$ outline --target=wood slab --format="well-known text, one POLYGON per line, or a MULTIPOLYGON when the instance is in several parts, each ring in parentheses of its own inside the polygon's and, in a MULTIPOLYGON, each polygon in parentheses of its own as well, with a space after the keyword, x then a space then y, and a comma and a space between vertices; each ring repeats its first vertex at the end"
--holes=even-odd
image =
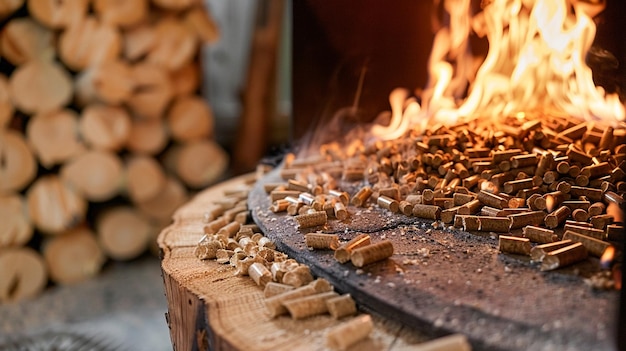
MULTIPOLYGON (((331 327, 337 325, 344 320, 337 321, 326 315, 295 321, 285 315, 272 320, 265 309, 262 290, 249 277, 238 277, 234 275, 234 268, 217 263, 213 260, 201 261, 194 256, 193 251, 203 234, 203 215, 209 205, 222 196, 224 190, 242 185, 251 176, 245 175, 206 189, 176 211, 173 217, 173 223, 162 231, 157 239, 161 253, 161 264, 168 307, 167 317, 173 349, 181 350, 324 350, 324 333, 331 327)), ((375 327, 370 337, 353 346, 350 350, 385 350, 396 351, 409 350, 415 345, 433 337, 378 315, 374 311, 365 310, 372 313, 375 327)))
POLYGON ((462 333, 468 336, 475 350, 613 350, 619 295, 618 291, 593 291, 582 279, 598 270, 597 260, 592 259, 558 271, 542 272, 525 257, 499 253, 497 249, 497 234, 476 235, 451 228, 435 229, 430 221, 395 214, 376 208, 368 209, 349 207, 350 217, 344 221, 333 220, 323 227, 299 230, 292 216, 269 212, 270 200, 263 188, 263 183, 281 181, 275 171, 257 183, 250 194, 249 203, 255 221, 267 236, 275 241, 279 250, 310 266, 313 274, 328 279, 338 291, 351 293, 360 306, 382 314, 387 318, 429 334, 462 333), (341 240, 348 240, 360 233, 370 233, 373 242, 388 238, 394 243, 395 253, 390 259, 367 266, 360 270, 350 264, 340 264, 334 259, 332 251, 312 251, 304 246, 304 234, 315 231, 339 234, 341 240))

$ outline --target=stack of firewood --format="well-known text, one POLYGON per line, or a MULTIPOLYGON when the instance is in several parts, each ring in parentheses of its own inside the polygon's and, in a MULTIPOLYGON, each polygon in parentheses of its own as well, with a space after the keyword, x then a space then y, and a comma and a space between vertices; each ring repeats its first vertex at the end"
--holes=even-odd
POLYGON ((218 30, 201 0, 2 0, 0 4, 0 16, 3 26, 0 35, 0 273, 0 303, 37 295, 50 281, 63 284, 77 282, 96 275, 107 260, 131 260, 146 252, 158 232, 170 221, 172 213, 185 202, 192 190, 202 188, 218 180, 227 168, 228 156, 213 139, 213 117, 209 104, 198 94, 201 78, 200 47, 218 40, 218 30))

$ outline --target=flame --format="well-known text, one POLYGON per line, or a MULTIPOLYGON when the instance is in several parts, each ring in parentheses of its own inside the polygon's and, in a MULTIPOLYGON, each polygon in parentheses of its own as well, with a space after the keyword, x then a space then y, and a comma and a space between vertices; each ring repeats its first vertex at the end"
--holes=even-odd
POLYGON ((453 123, 461 119, 468 119, 486 116, 495 119, 501 116, 533 111, 543 112, 556 111, 590 121, 603 121, 612 124, 625 120, 626 110, 616 94, 606 94, 603 88, 594 85, 591 69, 585 64, 585 58, 594 40, 596 28, 592 18, 604 9, 606 0, 600 0, 592 3, 581 0, 493 0, 484 6, 483 11, 471 16, 470 0, 444 0, 444 9, 450 16, 450 26, 441 28, 435 35, 428 68, 430 80, 422 95, 422 107, 412 100, 409 104, 397 102, 402 94, 396 90, 390 98, 392 111, 390 124, 386 127, 377 126, 370 131, 376 137, 389 140, 402 135, 410 128, 421 130, 429 123, 453 123), (468 39, 472 33, 481 36, 486 36, 489 42, 489 50, 482 63, 470 54, 468 39), (464 100, 460 100, 460 95, 469 86, 469 94, 464 100))

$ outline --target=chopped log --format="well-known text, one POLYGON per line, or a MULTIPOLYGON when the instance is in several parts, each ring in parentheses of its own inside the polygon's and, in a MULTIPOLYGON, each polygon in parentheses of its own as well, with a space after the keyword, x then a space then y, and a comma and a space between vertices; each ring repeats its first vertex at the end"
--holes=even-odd
POLYGON ((134 65, 132 73, 132 78, 135 83, 135 88, 131 96, 126 103, 133 114, 143 118, 149 118, 153 119, 162 118, 169 104, 173 94, 168 73, 164 69, 149 63, 141 63, 134 65))
POLYGON ((171 147, 168 151, 165 162, 167 167, 171 170, 189 187, 198 189, 216 182, 224 175, 229 163, 229 158, 226 152, 215 142, 211 140, 200 140, 171 147))
POLYGON ((219 38, 219 29, 217 25, 210 15, 206 8, 202 6, 195 6, 188 10, 183 19, 185 25, 189 27, 195 34, 200 41, 208 44, 216 42, 219 38))
POLYGON ((55 110, 38 114, 32 117, 26 129, 26 134, 29 142, 42 166, 49 168, 57 164, 63 163, 73 157, 83 153, 85 149, 80 140, 78 133, 78 116, 76 112, 68 109, 55 110))
POLYGON ((175 71, 169 72, 170 80, 174 96, 178 96, 195 95, 199 90, 201 81, 202 73, 200 66, 197 62, 192 62, 175 71))
POLYGON ((17 68, 10 77, 9 82, 9 87, 11 99, 17 109, 27 114, 34 114, 56 109, 66 105, 70 102, 73 93, 72 82, 69 73, 57 63, 45 60, 30 60, 17 68))
POLYGON ((131 1, 125 0, 93 0, 93 7, 98 17, 104 22, 114 26, 127 27, 137 24, 144 20, 148 14, 148 0, 135 0, 131 1))
POLYGON ((103 23, 94 17, 90 16, 83 20, 70 26, 64 31, 60 35, 58 47, 58 55, 63 62, 71 69, 75 71, 79 71, 84 69, 91 65, 102 63, 117 58, 121 51, 122 43, 121 35, 117 29, 109 24, 103 23))
POLYGON ((127 141, 130 134, 132 124, 130 116, 124 108, 99 104, 87 105, 82 111, 79 126, 80 135, 87 145, 94 149, 117 151, 123 148, 127 141))
MULTIPOLYGON (((210 342, 214 345, 224 345, 223 350, 297 350, 324 349, 325 332, 345 321, 335 319, 329 315, 322 315, 310 320, 295 322, 288 315, 272 319, 268 317, 263 290, 249 279, 233 275, 236 269, 221 264, 214 260, 201 260, 194 256, 193 246, 202 237, 202 215, 209 205, 229 190, 241 188, 250 179, 248 174, 224 182, 203 191, 190 202, 178 209, 174 215, 174 223, 160 233, 158 243, 161 250, 161 265, 168 306, 168 324, 173 347, 178 350, 207 349, 206 345, 210 342)), ((376 314, 373 318, 375 328, 374 337, 364 340, 358 344, 361 350, 375 350, 382 349, 392 351, 415 349, 428 338, 423 334, 411 328, 402 328, 399 323, 385 319, 376 314)), ((350 350, 359 350, 353 346, 350 350)))
POLYGON ((28 0, 27 5, 30 15, 46 26, 55 29, 62 29, 79 22, 86 16, 89 0, 73 0, 69 1, 47 0, 28 0))
POLYGON ((214 119, 212 111, 209 105, 202 97, 196 96, 185 96, 176 99, 169 110, 167 117, 168 125, 173 139, 180 142, 187 142, 207 138, 213 134, 214 123, 214 119))
POLYGON ((24 17, 13 19, 6 25, 2 31, 0 39, 0 47, 3 57, 14 65, 20 65, 32 59, 41 59, 50 60, 54 58, 54 36, 52 31, 29 18, 24 17))
POLYGON ((28 209, 32 220, 36 228, 47 234, 57 234, 71 229, 84 220, 87 208, 87 204, 83 197, 76 190, 65 183, 56 175, 49 175, 38 178, 29 188, 26 194, 28 209))
POLYGON ((0 248, 15 246, 22 246, 29 242, 32 238, 34 229, 26 211, 25 199, 21 195, 15 194, 0 195, 0 248))
POLYGON ((143 202, 155 197, 158 193, 162 191, 166 185, 166 176, 161 165, 155 158, 149 156, 135 155, 129 158, 125 164, 125 190, 130 199, 134 203, 143 202))
POLYGON ((118 194, 122 183, 122 163, 118 155, 112 152, 100 150, 90 150, 63 165, 60 171, 60 175, 63 180, 76 189, 88 200, 97 202, 111 199, 118 194))
POLYGON ((24 140, 21 134, 12 130, 0 130, 0 193, 8 193, 20 191, 26 186, 35 178, 37 171, 37 164, 34 156, 24 140))
POLYGON ((10 248, 0 251, 0 303, 14 302, 25 299, 34 298, 42 292, 48 282, 48 278, 45 264, 43 259, 39 253, 32 249, 27 247, 10 248))
POLYGON ((145 24, 136 26, 125 31, 123 37, 123 57, 132 62, 142 59, 151 49, 155 43, 156 35, 153 27, 147 24, 145 24))
POLYGON ((257 9, 257 15, 252 42, 246 82, 246 88, 243 98, 243 110, 237 133, 238 142, 235 146, 233 152, 234 170, 238 173, 252 170, 263 156, 268 144, 271 117, 276 114, 276 78, 278 47, 285 5, 285 1, 273 1, 260 4, 257 9))
POLYGON ((119 206, 121 207, 111 208, 98 215, 96 226, 96 230, 98 234, 98 240, 106 255, 112 259, 124 261, 136 258, 142 254, 147 250, 148 244, 153 228, 149 220, 134 208, 129 206, 119 206))
POLYGON ((8 126, 13 116, 14 108, 10 98, 8 78, 4 75, 0 74, 0 129, 4 128, 8 126))
POLYGON ((130 96, 134 88, 134 83, 131 76, 131 68, 126 62, 119 60, 112 60, 91 66, 83 71, 77 76, 75 84, 76 94, 76 100, 80 105, 84 105, 94 102, 101 102, 113 105, 118 105, 126 101, 130 96))
POLYGON ((193 32, 176 18, 172 17, 167 17, 160 20, 155 27, 155 31, 156 41, 146 57, 147 62, 155 64, 171 71, 180 69, 185 65, 191 62, 196 55, 198 50, 198 41, 193 32))
POLYGON ((136 119, 132 121, 130 134, 127 141, 126 146, 127 149, 134 153, 140 154, 155 155, 161 152, 166 147, 169 140, 165 121, 156 119, 143 120, 141 119, 136 119))
POLYGON ((183 185, 174 177, 168 177, 164 189, 154 197, 148 200, 137 203, 137 208, 146 216, 157 221, 163 222, 171 220, 171 217, 175 210, 185 202, 187 198, 187 192, 183 185))
POLYGON ((3 19, 8 17, 14 13, 16 11, 23 6, 24 2, 24 0, 4 0, 0 2, 0 19, 3 19))
POLYGON ((81 226, 50 238, 44 243, 42 252, 49 271, 50 280, 58 284, 72 284, 84 281, 96 276, 101 270, 106 258, 96 239, 96 235, 86 226, 81 226))

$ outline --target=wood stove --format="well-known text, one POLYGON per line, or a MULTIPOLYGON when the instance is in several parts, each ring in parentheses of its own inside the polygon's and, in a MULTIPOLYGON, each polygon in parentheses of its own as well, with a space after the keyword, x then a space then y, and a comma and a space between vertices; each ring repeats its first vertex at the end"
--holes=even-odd
MULTIPOLYGON (((418 98, 420 90, 428 83, 427 65, 437 23, 448 21, 442 12, 443 1, 428 2, 405 0, 383 2, 371 0, 361 1, 340 0, 327 3, 309 0, 293 2, 293 113, 292 136, 294 144, 301 147, 313 138, 311 130, 321 130, 338 116, 341 121, 340 127, 332 131, 325 130, 325 142, 343 135, 348 130, 373 121, 381 111, 388 109, 388 96, 391 90, 399 86, 413 90, 418 98)), ((591 4, 605 3, 606 9, 596 16, 597 32, 593 46, 586 58, 586 62, 593 70, 595 84, 603 87, 606 92, 619 94, 623 102, 626 90, 626 42, 622 39, 626 13, 626 2, 609 0, 605 1, 585 1, 591 4)), ((626 349, 626 294, 622 288, 619 311, 616 315, 618 330, 615 334, 619 349, 626 349)), ((474 35, 471 39, 472 49, 478 53, 487 51, 488 42, 474 35)), ((472 3, 473 9, 479 9, 481 5, 477 0, 472 3)))

